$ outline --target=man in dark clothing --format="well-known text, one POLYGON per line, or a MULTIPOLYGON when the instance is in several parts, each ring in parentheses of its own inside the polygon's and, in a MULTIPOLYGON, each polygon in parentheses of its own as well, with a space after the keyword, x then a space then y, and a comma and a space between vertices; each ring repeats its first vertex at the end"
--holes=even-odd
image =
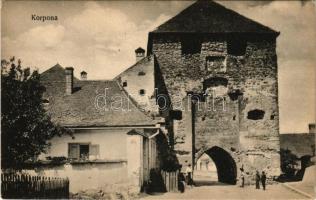
POLYGON ((241 186, 239 187, 242 187, 243 189, 245 180, 245 175, 243 167, 240 168, 241 173, 240 174, 241 182, 241 186))
POLYGON ((262 171, 261 179, 262 187, 263 185, 263 190, 265 190, 266 186, 266 175, 264 171, 262 171))
POLYGON ((191 186, 191 188, 194 184, 192 177, 192 171, 191 164, 189 164, 186 169, 187 179, 187 184, 191 186))
POLYGON ((186 185, 185 181, 185 177, 183 173, 181 172, 182 166, 181 164, 179 168, 178 181, 178 188, 181 193, 184 193, 185 189, 185 185, 186 185))
POLYGON ((256 189, 260 189, 260 175, 259 171, 256 171, 255 182, 256 180, 256 189))

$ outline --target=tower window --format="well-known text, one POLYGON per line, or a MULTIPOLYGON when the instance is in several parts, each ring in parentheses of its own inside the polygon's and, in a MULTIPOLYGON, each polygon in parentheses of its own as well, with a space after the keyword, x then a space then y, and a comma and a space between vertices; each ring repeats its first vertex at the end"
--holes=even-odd
POLYGON ((127 81, 124 81, 123 83, 123 87, 127 87, 127 81))
POLYGON ((144 76, 146 73, 142 71, 141 70, 138 74, 138 76, 144 76))
POLYGON ((141 96, 145 95, 145 90, 144 89, 140 89, 139 92, 139 93, 141 96))
POLYGON ((49 99, 48 98, 44 98, 43 100, 42 98, 42 102, 44 105, 49 104, 49 99))
POLYGON ((227 50, 228 54, 235 56, 241 56, 245 55, 246 51, 247 42, 245 40, 239 39, 234 39, 236 40, 231 40, 227 42, 227 50))
POLYGON ((186 36, 188 37, 183 37, 181 42, 181 46, 182 54, 193 54, 200 53, 201 51, 201 40, 195 36, 186 36))
POLYGON ((254 110, 252 110, 248 112, 247 118, 253 120, 259 120, 264 118, 265 111, 256 109, 254 110))
POLYGON ((206 58, 206 70, 210 72, 226 72, 226 60, 224 56, 209 56, 207 57, 206 58))
POLYGON ((221 77, 213 77, 209 78, 203 81, 203 86, 204 90, 209 87, 212 87, 223 86, 227 87, 228 83, 228 79, 221 77))

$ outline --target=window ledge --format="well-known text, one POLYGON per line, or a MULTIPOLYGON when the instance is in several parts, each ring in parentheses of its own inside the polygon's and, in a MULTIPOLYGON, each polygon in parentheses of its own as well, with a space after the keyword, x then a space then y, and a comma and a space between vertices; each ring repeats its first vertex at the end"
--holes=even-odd
POLYGON ((78 161, 71 161, 68 163, 73 164, 85 164, 89 163, 92 164, 96 163, 99 164, 114 163, 120 163, 127 162, 127 160, 125 159, 100 159, 96 160, 92 160, 78 161))

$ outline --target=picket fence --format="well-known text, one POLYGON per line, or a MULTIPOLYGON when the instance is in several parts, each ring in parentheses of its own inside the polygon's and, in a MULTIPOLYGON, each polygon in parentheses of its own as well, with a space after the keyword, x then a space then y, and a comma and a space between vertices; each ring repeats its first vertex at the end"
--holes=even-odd
POLYGON ((38 198, 69 198, 69 180, 66 178, 47 177, 39 176, 22 175, 14 174, 1 174, 1 194, 2 198, 11 198, 18 199, 33 198, 31 199, 38 198))
POLYGON ((178 173, 180 172, 176 171, 170 172, 165 171, 161 171, 162 179, 163 179, 166 190, 166 192, 177 192, 178 190, 178 173))

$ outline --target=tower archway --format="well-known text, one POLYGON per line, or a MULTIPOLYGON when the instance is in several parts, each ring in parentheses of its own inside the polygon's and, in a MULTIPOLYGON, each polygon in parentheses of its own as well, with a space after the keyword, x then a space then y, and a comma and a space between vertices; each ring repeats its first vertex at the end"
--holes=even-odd
POLYGON ((199 155, 207 154, 210 157, 214 163, 216 167, 217 173, 218 182, 220 182, 228 184, 236 184, 237 180, 237 167, 235 161, 229 152, 228 152, 222 148, 218 147, 219 146, 215 146, 208 149, 199 155))

